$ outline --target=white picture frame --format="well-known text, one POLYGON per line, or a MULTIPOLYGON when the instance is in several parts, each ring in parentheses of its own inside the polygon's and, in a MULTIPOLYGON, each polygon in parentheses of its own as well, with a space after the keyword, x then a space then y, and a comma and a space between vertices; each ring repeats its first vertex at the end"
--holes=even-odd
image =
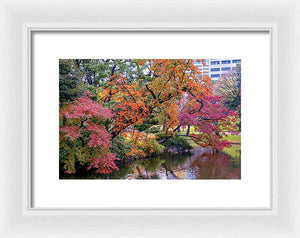
POLYGON ((153 1, 120 0, 110 1, 76 0, 40 1, 31 0, 13 1, 1 1, 0 27, 1 31, 0 58, 1 87, 0 144, 1 172, 0 183, 1 187, 0 198, 0 233, 0 237, 215 237, 300 237, 300 197, 299 188, 300 184, 299 167, 299 121, 300 117, 299 96, 300 61, 299 57, 300 15, 300 1, 263 0, 259 1, 192 1, 175 0, 153 1), (33 31, 193 31, 266 31, 270 33, 271 38, 272 118, 272 207, 268 209, 179 209, 157 209, 153 210, 139 209, 31 209, 30 203, 31 159, 30 103, 31 99, 30 86, 31 65, 30 36, 33 31))

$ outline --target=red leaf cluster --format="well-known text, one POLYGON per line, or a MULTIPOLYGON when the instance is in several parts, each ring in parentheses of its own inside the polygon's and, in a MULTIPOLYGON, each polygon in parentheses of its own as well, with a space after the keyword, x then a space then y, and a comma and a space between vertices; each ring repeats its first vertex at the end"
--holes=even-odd
POLYGON ((81 136, 80 132, 79 127, 75 126, 65 126, 59 129, 61 130, 59 131, 63 132, 63 137, 68 137, 72 141, 81 136))
POLYGON ((118 168, 114 162, 117 159, 115 154, 109 152, 109 148, 111 147, 111 135, 102 124, 103 120, 112 118, 112 111, 104 107, 100 104, 85 96, 78 98, 75 102, 69 104, 61 110, 60 116, 64 124, 60 129, 61 134, 60 139, 63 140, 69 139, 69 143, 64 143, 65 146, 70 146, 70 151, 75 153, 70 155, 70 161, 68 157, 65 173, 72 174, 76 173, 74 158, 80 161, 79 155, 88 158, 88 169, 95 168, 97 173, 109 173, 113 170, 118 170, 118 168))
POLYGON ((108 153, 104 153, 99 157, 93 158, 89 167, 88 168, 89 171, 92 168, 96 168, 96 173, 101 173, 103 174, 110 173, 114 170, 119 170, 114 161, 119 159, 117 158, 116 158, 115 154, 107 152, 108 153))
POLYGON ((112 111, 95 102, 87 96, 83 96, 83 97, 78 98, 75 102, 70 104, 62 111, 62 115, 68 119, 77 118, 86 118, 97 117, 103 119, 108 119, 112 117, 113 116, 112 111))
POLYGON ((90 132, 91 132, 89 139, 88 146, 92 147, 96 147, 100 146, 106 148, 110 147, 111 146, 110 139, 111 141, 111 136, 106 129, 106 128, 101 125, 97 125, 94 123, 92 123, 86 127, 86 130, 90 132))

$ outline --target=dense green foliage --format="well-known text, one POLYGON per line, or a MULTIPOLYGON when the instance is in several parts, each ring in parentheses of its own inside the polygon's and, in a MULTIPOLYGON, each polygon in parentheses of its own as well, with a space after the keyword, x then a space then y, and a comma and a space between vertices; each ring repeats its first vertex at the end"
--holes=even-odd
POLYGON ((74 65, 71 60, 60 60, 59 63, 59 89, 60 103, 71 102, 75 100, 77 98, 83 95, 83 84, 79 77, 77 77, 77 76, 72 69, 74 65))
MULTIPOLYGON (((192 146, 188 143, 187 139, 181 136, 177 136, 173 137, 169 137, 164 141, 162 143, 167 149, 174 150, 178 152, 182 152, 193 149, 192 148, 192 146)), ((165 133, 158 133, 157 136, 162 140, 167 137, 166 136, 165 133)))

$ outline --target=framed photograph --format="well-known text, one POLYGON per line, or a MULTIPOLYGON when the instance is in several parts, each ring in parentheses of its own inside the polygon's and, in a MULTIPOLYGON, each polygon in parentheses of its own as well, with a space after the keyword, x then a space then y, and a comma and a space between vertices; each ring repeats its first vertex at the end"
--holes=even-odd
POLYGON ((59 165, 59 179, 184 179, 241 179, 241 59, 84 59, 59 59, 59 66, 59 165))
POLYGON ((271 165, 271 123, 270 36, 269 32, 201 32, 197 31, 177 32, 90 32, 83 34, 79 32, 35 32, 31 33, 32 47, 32 95, 34 99, 32 110, 32 131, 36 146, 32 148, 31 171, 34 179, 31 184, 31 205, 35 209, 47 207, 63 208, 86 207, 129 209, 205 209, 213 207, 221 209, 236 208, 252 208, 268 209, 272 206, 270 169, 271 165), (233 47, 208 49, 209 41, 217 40, 233 47), (84 41, 89 47, 84 47, 79 54, 74 52, 74 48, 84 41), (243 47, 246 42, 258 45, 255 50, 243 47), (266 159, 262 161, 251 147, 256 147, 266 159), (248 97, 256 94, 263 95, 245 103, 248 97), (104 197, 94 186, 98 186, 108 193, 104 197), (125 199, 119 200, 121 188, 127 195, 125 199), (109 44, 116 45, 114 54, 107 48, 109 44), (190 42, 190 46, 180 47, 181 42, 190 42), (219 200, 220 190, 228 193, 222 195, 223 199, 219 200), (59 47, 49 49, 50 42, 59 47), (197 58, 200 53, 208 57, 197 58), (256 130, 260 130, 260 137, 256 136, 256 130), (152 40, 161 44, 151 44, 152 40), (50 145, 51 151, 45 154, 50 145), (184 199, 188 194, 189 202, 184 199), (250 71, 254 66, 257 71, 250 71), (141 194, 148 195, 141 199, 141 194), (48 91, 43 90, 47 85, 48 91))
POLYGON ((87 1, 29 1, 1 1, 1 68, 2 80, 1 151, 1 237, 175 237, 300 237, 299 224, 299 152, 298 148, 299 90, 299 35, 300 4, 295 1, 276 1, 273 5, 267 0, 258 3, 249 1, 236 2, 228 0, 222 5, 218 2, 191 1, 129 2, 87 1))

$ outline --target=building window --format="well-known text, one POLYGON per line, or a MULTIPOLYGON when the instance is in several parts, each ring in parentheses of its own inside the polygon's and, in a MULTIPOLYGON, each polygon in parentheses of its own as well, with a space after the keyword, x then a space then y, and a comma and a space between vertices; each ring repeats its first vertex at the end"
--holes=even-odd
POLYGON ((221 71, 220 70, 220 68, 211 68, 211 72, 221 71))
POLYGON ((229 71, 230 69, 230 67, 224 67, 220 70, 225 71, 229 71))
POLYGON ((220 64, 220 61, 211 61, 211 65, 216 65, 220 64))
POLYGON ((241 60, 232 60, 232 63, 241 63, 241 60))
POLYGON ((211 77, 213 78, 220 77, 220 74, 212 74, 211 77))
POLYGON ((220 63, 225 64, 230 64, 230 60, 224 60, 220 63))

